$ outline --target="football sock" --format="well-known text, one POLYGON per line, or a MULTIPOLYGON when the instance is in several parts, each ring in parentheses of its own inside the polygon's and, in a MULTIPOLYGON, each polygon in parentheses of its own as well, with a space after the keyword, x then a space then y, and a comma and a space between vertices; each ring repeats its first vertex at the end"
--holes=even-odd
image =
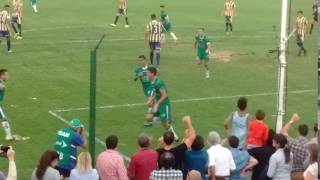
POLYGON ((117 24, 119 18, 118 14, 115 18, 114 24, 117 24))
POLYGON ((2 125, 5 132, 6 136, 11 136, 12 135, 11 132, 10 126, 8 121, 2 121, 2 125))
POLYGON ((312 23, 310 29, 309 33, 312 34, 313 29, 314 25, 314 23, 312 23))
POLYGON ((177 38, 175 34, 176 33, 170 32, 170 34, 175 41, 177 40, 177 38))
POLYGON ((7 50, 10 51, 11 49, 11 41, 9 37, 7 40, 7 50))
POLYGON ((156 64, 159 68, 160 64, 160 52, 156 52, 156 64))
POLYGON ((22 25, 20 24, 18 24, 19 36, 22 36, 22 25))
POLYGON ((129 25, 128 18, 126 15, 125 20, 127 25, 129 25))
POLYGON ((209 69, 208 64, 204 64, 205 69, 208 71, 209 71, 209 69))
POLYGON ((34 12, 38 12, 37 7, 37 5, 35 4, 33 4, 32 7, 34 11, 34 12))
POLYGON ((19 33, 18 32, 15 25, 12 23, 11 25, 15 33, 19 33))
POLYGON ((226 23, 226 32, 228 32, 229 28, 228 23, 226 23))
POLYGON ((150 51, 150 63, 153 64, 153 59, 154 55, 153 51, 150 51))
POLYGON ((233 28, 232 23, 229 23, 230 31, 233 31, 233 28))

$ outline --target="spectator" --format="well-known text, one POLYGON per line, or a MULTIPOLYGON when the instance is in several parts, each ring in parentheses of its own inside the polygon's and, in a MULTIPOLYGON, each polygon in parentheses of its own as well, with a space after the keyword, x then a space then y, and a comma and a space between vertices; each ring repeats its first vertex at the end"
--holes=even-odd
POLYGON ((189 171, 195 170, 199 172, 201 174, 202 180, 206 180, 206 176, 208 165, 208 154, 207 152, 202 150, 204 147, 204 140, 202 136, 197 135, 192 145, 191 146, 191 150, 185 152, 184 163, 184 174, 188 174, 189 171))
POLYGON ((7 158, 9 163, 8 168, 8 174, 6 178, 5 176, 1 171, 0 174, 0 179, 7 180, 17 180, 17 170, 15 162, 15 152, 11 146, 9 146, 9 148, 7 152, 3 152, 1 149, 0 152, 1 154, 5 154, 5 155, 7 158))
POLYGON ((310 144, 308 148, 309 149, 310 157, 310 164, 303 174, 304 180, 318 180, 318 153, 317 144, 310 144))
MULTIPOLYGON (((185 152, 190 148, 195 138, 196 134, 194 129, 192 125, 190 116, 183 116, 183 121, 186 126, 186 131, 183 143, 175 147, 174 146, 174 134, 170 131, 168 131, 164 133, 161 141, 165 142, 164 143, 164 147, 162 148, 157 149, 159 156, 160 157, 164 152, 170 152, 174 155, 175 161, 174 169, 178 169, 182 171, 182 166, 185 152)), ((160 158, 159 158, 158 163, 159 165, 160 163, 160 158)), ((160 166, 162 169, 161 164, 160 166)))
POLYGON ((268 138, 267 142, 264 146, 255 148, 248 150, 249 154, 256 159, 257 159, 258 163, 253 169, 252 174, 252 180, 268 180, 267 173, 270 158, 272 155, 276 150, 273 146, 273 139, 276 133, 275 134, 274 130, 270 129, 268 134, 268 138))
POLYGON ((273 142, 273 146, 277 149, 276 151, 271 157, 269 161, 269 166, 267 174, 269 178, 271 178, 274 180, 289 180, 291 179, 292 161, 292 153, 290 152, 290 148, 288 144, 287 137, 282 134, 278 134, 274 136, 273 142))
POLYGON ((79 154, 77 162, 76 168, 72 170, 70 176, 70 180, 99 180, 99 174, 98 176, 97 170, 92 168, 92 159, 90 153, 86 152, 83 152, 79 154))
POLYGON ((236 169, 231 171, 230 178, 233 180, 245 180, 245 176, 247 171, 248 171, 252 168, 258 164, 258 162, 256 159, 249 155, 249 154, 247 151, 241 150, 237 147, 239 147, 239 140, 236 136, 232 136, 228 138, 230 149, 231 152, 236 166, 236 169))
POLYGON ((256 120, 250 123, 249 128, 247 143, 247 148, 249 149, 257 147, 261 147, 261 146, 265 145, 266 142, 268 138, 268 133, 269 129, 267 125, 263 123, 264 118, 265 120, 265 115, 264 111, 260 110, 257 110, 256 113, 256 120))
POLYGON ((96 167, 100 176, 100 180, 128 180, 127 173, 123 158, 117 151, 118 141, 118 137, 113 135, 112 135, 106 138, 106 145, 107 149, 103 152, 99 154, 97 158, 96 167))
POLYGON ((220 145, 221 141, 220 136, 217 132, 213 131, 211 132, 210 132, 207 139, 208 143, 211 147, 207 150, 209 157, 209 163, 208 165, 209 169, 209 173, 210 179, 208 180, 226 180, 229 178, 231 170, 235 170, 236 168, 231 152, 226 148, 220 145))
POLYGON ((304 166, 304 162, 308 155, 308 152, 306 147, 308 142, 307 136, 308 134, 308 126, 304 124, 298 126, 298 130, 299 136, 295 138, 289 137, 288 132, 292 125, 300 119, 299 115, 297 114, 293 114, 289 122, 287 122, 281 131, 281 133, 285 135, 287 137, 291 151, 293 154, 292 178, 292 180, 302 180, 303 178, 304 166))
POLYGON ((246 143, 249 124, 250 118, 251 120, 249 113, 246 112, 247 104, 247 98, 243 97, 240 97, 238 100, 237 104, 238 110, 234 112, 231 113, 227 118, 224 123, 224 127, 225 127, 229 135, 231 135, 236 136, 239 140, 239 146, 241 149, 245 148, 246 143))
POLYGON ((158 157, 158 153, 150 148, 151 144, 151 138, 150 138, 145 134, 141 134, 138 138, 138 145, 140 146, 140 150, 133 155, 128 169, 128 175, 129 179, 134 180, 149 180, 149 179, 151 172, 157 168, 158 157))
MULTIPOLYGON (((314 135, 309 141, 307 144, 307 148, 309 148, 310 145, 314 144, 318 144, 318 125, 316 122, 313 129, 314 131, 314 135)), ((304 163, 303 167, 304 165, 304 169, 307 169, 308 165, 309 167, 310 161, 309 163, 310 157, 310 155, 309 151, 306 159, 305 159, 304 163)))
POLYGON ((87 148, 87 142, 86 133, 84 129, 84 126, 82 125, 80 120, 75 118, 76 119, 72 119, 69 123, 69 127, 67 128, 60 129, 57 133, 55 146, 55 150, 59 155, 60 157, 58 165, 56 168, 60 173, 63 177, 69 177, 70 175, 70 171, 75 168, 76 164, 77 156, 77 147, 80 146, 83 148, 87 148))
POLYGON ((55 151, 48 151, 44 152, 40 159, 36 169, 33 172, 31 180, 60 180, 61 178, 58 170, 57 170, 53 168, 57 166, 59 159, 59 154, 55 151))
POLYGON ((181 170, 174 169, 175 159, 174 155, 172 153, 168 152, 163 152, 160 157, 159 164, 159 165, 161 168, 162 169, 152 171, 151 175, 150 176, 150 180, 183 180, 183 175, 181 170))
POLYGON ((192 170, 188 172, 186 180, 203 180, 203 179, 200 172, 195 170, 192 170))

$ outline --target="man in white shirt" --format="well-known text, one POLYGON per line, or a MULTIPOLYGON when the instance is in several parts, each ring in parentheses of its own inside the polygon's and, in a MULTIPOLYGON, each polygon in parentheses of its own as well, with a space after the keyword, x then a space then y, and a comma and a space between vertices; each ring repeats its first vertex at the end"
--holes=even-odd
POLYGON ((210 146, 211 147, 207 150, 209 157, 209 166, 208 164, 209 170, 209 180, 225 180, 229 179, 230 174, 230 170, 235 170, 236 168, 231 152, 220 144, 221 140, 220 136, 217 132, 213 131, 211 131, 208 135, 207 141, 210 146))

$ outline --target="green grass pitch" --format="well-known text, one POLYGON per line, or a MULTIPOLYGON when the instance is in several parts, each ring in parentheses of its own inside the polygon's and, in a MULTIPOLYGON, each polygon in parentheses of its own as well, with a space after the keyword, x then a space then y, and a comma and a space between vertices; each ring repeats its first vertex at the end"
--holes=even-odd
MULTIPOLYGON (((125 19, 120 19, 118 27, 112 28, 108 25, 113 22, 117 7, 115 0, 104 1, 100 0, 92 1, 79 0, 75 1, 56 0, 52 1, 40 0, 38 6, 39 14, 32 13, 29 1, 24 0, 23 40, 13 42, 13 54, 6 54, 3 42, 0 49, 0 67, 10 69, 10 75, 4 105, 14 133, 32 137, 29 141, 11 142, 16 150, 18 173, 19 179, 28 180, 42 152, 53 148, 56 130, 67 125, 47 112, 51 110, 88 107, 89 85, 89 52, 103 33, 107 35, 98 53, 97 96, 97 106, 133 104, 145 102, 140 84, 132 81, 131 77, 137 62, 137 56, 141 54, 148 55, 148 47, 143 40, 145 26, 149 19, 151 13, 159 13, 159 4, 166 4, 174 29, 181 42, 177 45, 169 43, 163 46, 161 54, 161 78, 166 82, 171 100, 177 100, 173 104, 173 115, 176 129, 181 137, 184 129, 180 119, 184 115, 190 115, 198 134, 206 136, 209 131, 216 130, 222 134, 226 134, 222 125, 225 118, 234 108, 237 95, 249 95, 248 111, 252 113, 259 108, 264 109, 268 116, 266 121, 271 127, 275 127, 276 94, 278 62, 275 54, 268 54, 268 50, 276 48, 279 40, 274 37, 279 34, 281 2, 277 0, 264 1, 258 0, 245 0, 237 1, 237 16, 234 20, 234 34, 225 36, 224 18, 220 15, 224 0, 183 1, 179 0, 137 0, 128 2, 128 14, 131 27, 127 29, 123 27, 125 19), (210 62, 211 78, 205 80, 203 68, 195 65, 195 58, 192 52, 194 36, 198 27, 204 27, 217 52, 228 51, 234 54, 229 62, 215 60, 210 62), (188 99, 198 99, 202 100, 184 101, 188 99), (276 32, 271 28, 276 24, 276 32)), ((301 114, 302 122, 312 126, 316 120, 316 33, 306 37, 305 45, 308 50, 308 55, 304 57, 296 57, 297 50, 294 37, 290 41, 288 60, 288 74, 287 118, 294 112, 301 114)), ((139 133, 146 132, 152 135, 155 140, 164 132, 160 125, 149 128, 143 127, 143 117, 147 107, 140 105, 128 107, 101 108, 97 110, 97 138, 104 140, 107 135, 116 133, 120 138, 119 150, 128 156, 137 150, 136 139, 139 133)), ((295 21, 295 11, 302 9, 311 22, 311 1, 292 0, 292 21, 295 21)), ((65 120, 78 116, 87 124, 88 110, 53 111, 65 120)), ((0 143, 7 145, 3 133, 0 129, 0 143)), ((0 159, 0 169, 6 169, 6 160, 0 159)), ((97 154, 105 148, 97 142, 97 154)), ((4 0, 1 4, 10 1, 4 0)), ((295 133, 294 127, 291 133, 295 133)))

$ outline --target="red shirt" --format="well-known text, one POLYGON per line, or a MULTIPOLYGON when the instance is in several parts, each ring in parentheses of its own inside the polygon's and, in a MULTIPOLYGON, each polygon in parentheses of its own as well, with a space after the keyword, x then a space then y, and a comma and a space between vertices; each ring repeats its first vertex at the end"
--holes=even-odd
POLYGON ((149 180, 150 175, 153 170, 156 170, 157 166, 158 157, 158 153, 152 149, 142 148, 142 149, 135 153, 132 157, 128 170, 128 177, 132 180, 149 180))
POLYGON ((256 146, 261 146, 265 145, 268 138, 269 129, 268 126, 261 121, 257 120, 256 120, 252 122, 251 122, 249 126, 249 130, 248 134, 247 143, 248 144, 256 146))

